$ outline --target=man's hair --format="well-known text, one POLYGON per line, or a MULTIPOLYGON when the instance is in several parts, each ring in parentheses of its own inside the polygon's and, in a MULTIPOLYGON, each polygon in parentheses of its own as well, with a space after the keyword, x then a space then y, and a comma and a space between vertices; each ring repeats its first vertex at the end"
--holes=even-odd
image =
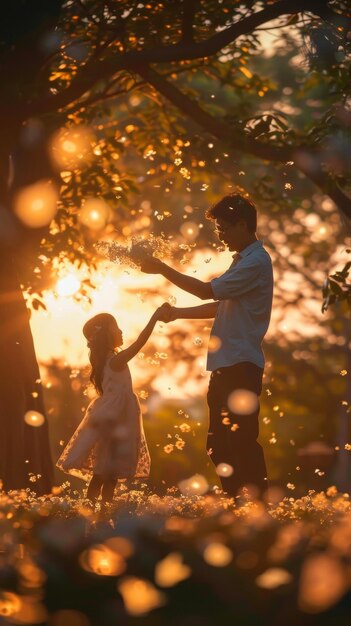
POLYGON ((257 211, 255 206, 252 201, 238 193, 234 193, 225 196, 218 202, 209 208, 206 213, 206 218, 212 220, 221 219, 235 225, 240 219, 245 221, 250 232, 255 232, 257 229, 257 211))

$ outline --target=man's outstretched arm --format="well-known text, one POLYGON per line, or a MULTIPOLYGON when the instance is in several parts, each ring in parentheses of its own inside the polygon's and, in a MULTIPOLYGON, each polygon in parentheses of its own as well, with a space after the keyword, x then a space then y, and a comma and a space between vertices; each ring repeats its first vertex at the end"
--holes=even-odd
POLYGON ((181 308, 172 306, 171 308, 170 317, 169 321, 173 321, 179 319, 207 319, 214 318, 216 315, 219 303, 220 302, 216 301, 193 307, 187 307, 181 308))
POLYGON ((148 257, 143 259, 140 270, 145 273, 156 274, 160 274, 162 275, 176 286, 198 297, 203 300, 214 299, 214 295, 211 287, 211 283, 202 281, 193 277, 188 276, 170 267, 155 257, 148 257))

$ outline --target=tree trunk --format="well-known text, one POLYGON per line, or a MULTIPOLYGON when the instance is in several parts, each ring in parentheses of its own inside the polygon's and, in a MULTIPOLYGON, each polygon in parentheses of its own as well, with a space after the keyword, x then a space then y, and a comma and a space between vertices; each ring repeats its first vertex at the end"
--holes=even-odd
POLYGON ((18 188, 35 182, 41 178, 50 178, 51 163, 45 151, 45 130, 27 135, 25 141, 23 133, 29 127, 22 124, 28 119, 23 111, 33 96, 42 92, 47 93, 48 85, 43 73, 50 52, 42 45, 55 32, 64 0, 23 0, 5 3, 0 26, 0 79, 1 102, 5 112, 1 118, 0 173, 0 439, 0 477, 6 490, 30 487, 40 495, 51 491, 53 473, 46 418, 43 425, 38 427, 29 426, 24 420, 25 413, 31 408, 45 415, 40 377, 29 321, 29 315, 20 286, 21 281, 19 268, 37 256, 42 233, 40 229, 26 229, 15 217, 11 211, 12 196, 18 188), (14 159, 14 171, 10 182, 9 161, 10 153, 14 159))
MULTIPOLYGON (((40 375, 29 322, 30 313, 26 306, 20 285, 21 281, 18 269, 18 261, 30 263, 29 249, 34 259, 37 254, 41 233, 27 231, 18 221, 10 210, 11 200, 9 158, 10 146, 3 145, 0 154, 0 212, 1 218, 0 241, 0 479, 6 490, 30 487, 40 495, 51 491, 53 472, 49 441, 47 420, 41 427, 34 427, 25 423, 24 418, 26 412, 32 409, 40 412, 45 416, 42 387, 40 383, 40 375)), ((17 128, 8 129, 9 141, 16 145, 17 128)), ((31 169, 29 160, 27 166, 27 171, 31 169)))
POLYGON ((10 255, 2 253, 0 259, 1 263, 0 280, 0 445, 0 477, 6 490, 30 487, 40 495, 51 491, 53 472, 49 443, 47 419, 41 427, 28 426, 23 419, 26 411, 33 409, 45 415, 40 377, 29 321, 29 313, 22 294, 14 262, 10 255))

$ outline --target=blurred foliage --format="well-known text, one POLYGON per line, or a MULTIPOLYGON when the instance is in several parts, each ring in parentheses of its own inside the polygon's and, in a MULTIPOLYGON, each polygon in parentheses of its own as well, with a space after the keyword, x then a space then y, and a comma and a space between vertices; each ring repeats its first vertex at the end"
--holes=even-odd
MULTIPOLYGON (((351 284, 348 282, 348 278, 351 266, 351 262, 350 261, 345 264, 343 269, 334 273, 325 281, 323 289, 323 295, 324 299, 323 301, 322 312, 326 311, 330 305, 336 302, 346 301, 349 307, 351 307, 351 284)), ((350 253, 351 251, 347 250, 346 252, 350 253)))
POLYGON ((237 503, 219 496, 183 496, 172 490, 163 499, 150 492, 120 490, 111 506, 102 511, 66 488, 37 499, 31 491, 0 492, 1 570, 0 614, 3 623, 42 624, 47 623, 109 626, 113 623, 181 626, 185 624, 226 626, 230 623, 252 624, 258 621, 264 626, 286 622, 303 626, 347 626, 349 622, 350 592, 348 561, 350 553, 350 499, 331 486, 325 493, 311 491, 300 499, 288 498, 280 500, 278 492, 273 493, 267 505, 249 502, 244 498, 237 503))

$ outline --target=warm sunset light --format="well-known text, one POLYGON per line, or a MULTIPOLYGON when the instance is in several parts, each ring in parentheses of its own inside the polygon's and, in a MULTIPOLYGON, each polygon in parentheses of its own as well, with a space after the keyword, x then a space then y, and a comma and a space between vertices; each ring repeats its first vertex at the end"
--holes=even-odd
POLYGON ((51 180, 42 180, 23 188, 17 193, 15 199, 14 210, 21 221, 27 226, 31 228, 39 228, 49 224, 56 214, 57 209, 58 193, 51 180))
POLYGON ((232 625, 345 626, 350 622, 351 592, 351 171, 351 16, 347 0, 241 0, 119 1, 70 0, 13 0, 3 3, 0 26, 0 164, 0 340, 2 364, 0 386, 0 625, 101 626, 225 626, 232 625))
POLYGON ((24 420, 29 426, 38 427, 42 426, 45 421, 45 417, 40 412, 33 410, 31 410, 26 412, 24 416, 24 420))
POLYGON ((73 274, 69 274, 58 280, 56 287, 57 294, 62 297, 68 297, 74 295, 79 289, 81 284, 78 278, 73 274))

